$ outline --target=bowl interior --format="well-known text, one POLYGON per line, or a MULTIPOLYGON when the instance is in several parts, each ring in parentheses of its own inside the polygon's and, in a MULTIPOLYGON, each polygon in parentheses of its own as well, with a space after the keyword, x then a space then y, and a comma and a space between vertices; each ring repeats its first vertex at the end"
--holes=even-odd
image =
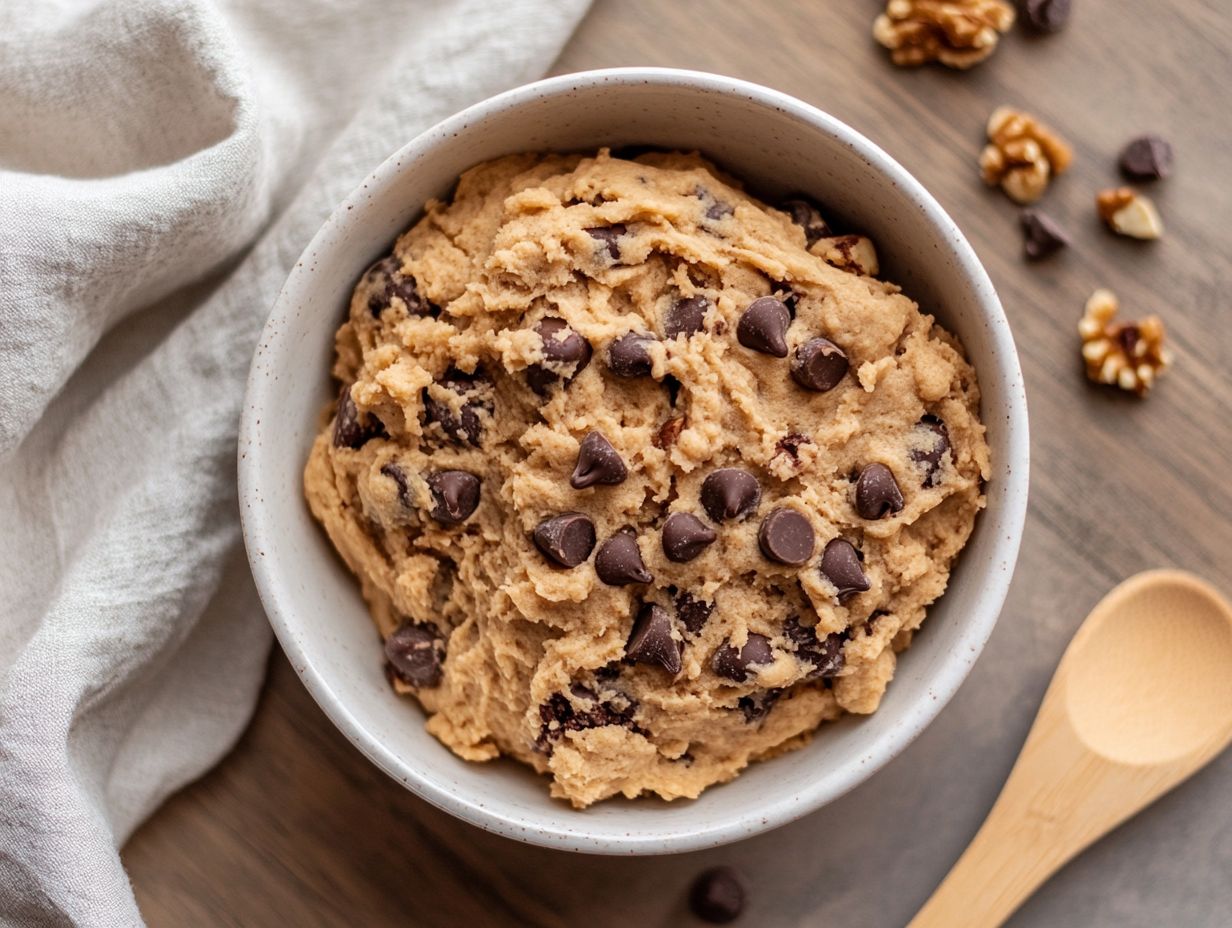
POLYGON ((380 167, 322 229, 292 274, 267 325, 252 371, 241 444, 241 496, 249 554, 267 611, 292 662, 327 713, 379 766, 430 801, 485 828, 548 846, 609 853, 668 852, 720 844, 787 822, 850 789, 904 747, 927 724, 957 688, 990 633, 1009 583, 1026 504, 1026 408, 1016 356, 997 298, 965 241, 931 198, 887 156, 840 123, 788 97, 731 79, 682 72, 631 69, 567 76, 508 93, 466 111, 426 133, 380 167), (710 789, 698 801, 613 800, 581 812, 548 798, 546 781, 512 762, 482 765, 461 762, 425 732, 417 705, 394 696, 384 678, 377 636, 351 578, 310 516, 300 491, 303 465, 328 395, 333 336, 358 276, 416 218, 427 198, 447 196, 460 170, 501 154, 530 150, 582 150, 630 143, 702 151, 765 196, 806 192, 874 238, 886 273, 961 338, 980 376, 994 467, 988 506, 943 598, 936 604, 875 716, 829 725, 807 748, 750 768, 730 784, 710 789))

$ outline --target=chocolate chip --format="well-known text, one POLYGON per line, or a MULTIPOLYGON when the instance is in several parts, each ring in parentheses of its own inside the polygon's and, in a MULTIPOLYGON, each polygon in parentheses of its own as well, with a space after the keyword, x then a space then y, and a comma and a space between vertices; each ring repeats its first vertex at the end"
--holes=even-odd
POLYGON ((717 536, 715 532, 693 514, 682 512, 676 512, 669 515, 663 526, 662 533, 662 544, 665 555, 669 560, 680 563, 691 561, 716 540, 717 536))
POLYGON ((796 510, 788 508, 778 508, 769 513, 763 521, 758 536, 760 549, 767 558, 781 564, 796 566, 806 563, 812 556, 815 545, 815 533, 808 519, 796 510))
POLYGON ((734 870, 729 867, 716 867, 705 871, 697 877, 691 888, 689 897, 691 910, 697 918, 712 924, 725 924, 733 921, 743 913, 745 898, 744 888, 734 870))
POLYGON ((649 583, 653 581, 653 576, 644 564, 633 529, 624 529, 611 536, 599 546, 595 556, 595 570, 600 580, 608 585, 621 586, 633 583, 649 583))
POLYGON ((414 508, 414 502, 406 473, 400 465, 393 463, 388 463, 381 467, 380 473, 392 479, 396 483, 399 500, 403 507, 410 509, 414 508))
POLYGON ((434 625, 406 622, 394 631, 384 642, 384 654, 397 677, 407 684, 416 687, 434 687, 440 683, 444 645, 434 625))
POLYGON ((773 297, 762 297, 753 301, 742 314, 737 327, 737 340, 743 346, 752 350, 784 359, 788 353, 786 334, 791 321, 790 313, 782 301, 773 297))
POLYGON ((619 261, 621 256, 619 238, 627 233, 627 226, 618 223, 607 226, 586 228, 584 231, 597 241, 605 244, 607 252, 613 261, 619 261))
POLYGON ((1120 170, 1130 178, 1143 181, 1162 179, 1171 172, 1174 157, 1172 147, 1169 142, 1157 135, 1144 135, 1130 141, 1122 151, 1119 160, 1120 170))
POLYGON ((835 538, 828 542, 823 552, 820 567, 821 573, 836 587, 838 600, 841 605, 853 596, 870 588, 870 583, 863 570, 858 552, 851 543, 841 538, 835 538))
POLYGON ((1024 23, 1030 28, 1039 32, 1058 32, 1065 26, 1071 13, 1071 0, 1022 0, 1020 6, 1024 23))
POLYGON ((646 603, 640 609, 626 647, 626 657, 634 663, 656 663, 673 676, 681 671, 681 646, 672 636, 672 620, 666 609, 656 603, 646 603))
POLYGON ((714 221, 720 220, 734 214, 734 207, 726 202, 719 200, 706 188, 699 186, 695 188, 694 195, 700 200, 708 204, 705 214, 706 219, 714 221))
POLYGON ((769 640, 766 636, 754 633, 749 633, 745 644, 738 652, 728 639, 714 653, 711 664, 713 670, 718 675, 737 682, 746 682, 748 668, 755 665, 765 665, 773 662, 773 655, 769 640))
MULTIPOLYGON (((558 317, 545 317, 536 324, 535 330, 542 340, 544 360, 561 364, 575 364, 573 371, 568 377, 571 381, 589 364, 592 353, 591 345, 577 333, 572 330, 564 320, 558 317)), ((544 395, 550 386, 561 379, 556 372, 544 366, 536 364, 527 368, 527 382, 538 395, 544 395)))
POLYGON ((580 442, 576 464, 570 478, 570 485, 575 489, 583 489, 597 484, 608 485, 618 485, 627 478, 628 469, 619 454, 604 435, 597 431, 591 431, 580 442))
POLYGON ((794 461, 798 461, 800 448, 804 445, 812 443, 810 438, 795 432, 786 435, 776 443, 776 453, 784 453, 791 457, 794 461))
POLYGON ((1024 249, 1026 257, 1030 260, 1040 260, 1069 245, 1070 241, 1068 236, 1055 221, 1042 212, 1032 209, 1023 209, 1020 214, 1020 222, 1024 237, 1024 249))
POLYGON ((634 332, 630 332, 612 341, 608 351, 608 365, 613 374, 627 378, 648 376, 652 373, 653 363, 648 347, 656 341, 655 336, 634 332))
POLYGON ((1141 337, 1140 329, 1137 325, 1131 324, 1126 324, 1117 332, 1117 342, 1122 352, 1128 357, 1134 357, 1137 344, 1141 337))
POLYGON ((703 329, 705 315, 712 306, 710 300, 703 296, 694 296, 675 300, 664 321, 664 330, 666 338, 673 339, 680 335, 687 337, 703 329))
POLYGON ((791 616, 785 623, 784 628, 785 636, 795 645, 795 654, 798 659, 813 666, 808 678, 827 678, 836 675, 843 667, 845 662, 843 646, 847 639, 846 632, 831 633, 822 639, 818 639, 816 626, 803 626, 797 616, 791 616))
POLYGON ((916 428, 916 433, 920 441, 920 446, 912 449, 909 454, 911 460, 920 465, 923 472, 922 487, 929 488, 936 485, 944 456, 951 446, 948 431, 942 419, 927 413, 921 419, 916 428))
POLYGON ((766 717, 783 692, 782 688, 773 688, 764 691, 740 697, 737 703, 739 709, 743 712, 746 722, 751 724, 760 721, 766 717))
POLYGON ((809 340, 797 348, 792 359, 790 367, 792 376, 798 384, 806 389, 821 392, 829 391, 839 384, 848 371, 849 363, 847 356, 839 347, 827 339, 818 337, 809 340))
POLYGON ((886 514, 896 513, 902 510, 904 503, 903 496, 891 470, 882 463, 873 463, 864 467, 857 481, 855 502, 857 511, 862 518, 872 520, 883 518, 886 514))
POLYGON ((633 722, 638 706, 637 702, 623 694, 618 694, 610 699, 598 703, 593 695, 578 697, 576 706, 564 693, 554 693, 539 709, 541 728, 535 746, 538 751, 550 754, 554 743, 569 731, 579 731, 614 725, 625 727, 636 733, 644 734, 643 730, 633 722))
MULTIPOLYGON (((486 407, 477 399, 467 399, 456 414, 451 404, 433 397, 429 389, 425 388, 422 395, 425 423, 437 423, 445 434, 455 441, 464 441, 476 446, 480 445, 481 429, 479 410, 486 407)), ((441 387, 461 396, 465 396, 477 390, 479 384, 487 380, 482 371, 467 373, 451 367, 436 383, 441 387)))
POLYGON ((703 482, 700 493, 700 500, 704 508, 713 521, 720 522, 742 516, 756 509, 761 499, 761 487, 755 476, 747 471, 737 468, 721 468, 710 474, 703 482))
POLYGON ((677 617, 690 635, 697 635, 706 624, 714 610, 714 603, 696 598, 687 592, 681 592, 676 595, 674 602, 677 617))
POLYGON ((468 518, 477 508, 480 497, 480 481, 478 477, 468 472, 459 470, 447 470, 429 474, 426 479, 435 504, 431 512, 432 517, 443 524, 457 524, 468 518))
POLYGON ((796 198, 785 201, 781 208, 789 214, 793 222, 801 227, 805 233, 807 244, 812 245, 816 240, 831 235, 831 230, 817 206, 809 200, 802 198, 796 198))
POLYGON ((341 388, 338 399, 332 441, 334 446, 355 449, 362 447, 369 439, 376 437, 385 437, 386 433, 382 424, 375 416, 360 416, 351 394, 351 385, 345 385, 341 388))
POLYGON ((533 539, 538 549, 552 562, 563 567, 572 568, 586 561, 595 545, 596 537, 594 524, 588 516, 579 512, 566 512, 543 520, 534 528, 533 539))
POLYGON ((373 317, 379 317, 391 304, 392 299, 396 296, 402 300, 409 314, 423 316, 439 314, 439 308, 422 297, 413 278, 401 272, 402 261, 392 254, 373 264, 364 274, 370 290, 368 308, 373 317))

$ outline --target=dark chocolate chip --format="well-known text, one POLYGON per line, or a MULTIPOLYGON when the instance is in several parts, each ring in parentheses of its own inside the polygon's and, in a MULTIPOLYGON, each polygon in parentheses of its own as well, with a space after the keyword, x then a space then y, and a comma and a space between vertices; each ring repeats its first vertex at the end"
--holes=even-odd
POLYGON ((703 482, 700 493, 700 500, 708 515, 716 522, 737 518, 755 510, 761 500, 761 487, 756 477, 747 471, 737 468, 721 468, 711 473, 703 482))
POLYGON ((681 644, 672 638, 672 620, 666 609, 656 603, 645 603, 640 609, 626 647, 626 657, 634 663, 656 663, 673 676, 681 671, 681 644))
POLYGON ((770 512, 763 521, 758 536, 760 549, 767 558, 781 564, 796 566, 806 563, 813 555, 815 544, 815 535, 811 524, 806 517, 794 509, 780 507, 770 512))
POLYGON ((422 297, 413 278, 401 272, 401 260, 392 254, 373 264, 364 274, 370 290, 368 308, 373 317, 379 317, 391 304, 392 299, 396 296, 402 300, 409 314, 422 316, 439 314, 439 308, 422 297))
POLYGON ((1071 0, 1021 0, 1020 7, 1024 23, 1031 29, 1038 32, 1056 32, 1065 27, 1071 12, 1071 0))
POLYGON ((755 665, 765 665, 773 662, 772 649, 768 637, 754 633, 749 633, 745 644, 738 652, 728 639, 714 653, 711 664, 713 670, 718 675, 737 682, 746 682, 748 668, 755 665))
POLYGON ((589 556, 595 545, 596 537, 594 524, 588 516, 579 512, 567 512, 542 520, 533 531, 533 540, 538 548, 549 560, 562 567, 571 568, 583 563, 589 556))
POLYGON ((697 877, 691 888, 689 897, 691 910, 697 918, 712 924, 727 924, 738 918, 743 911, 745 902, 745 890, 734 870, 729 867, 716 867, 705 871, 697 877))
POLYGON ((716 540, 717 536, 713 530, 694 515, 682 511, 670 514, 662 527, 662 544, 665 555, 671 561, 681 563, 691 561, 716 540))
POLYGON ((857 480, 855 502, 857 511, 862 518, 871 520, 880 519, 887 515, 901 511, 904 505, 904 499, 892 472, 885 464, 873 463, 864 467, 857 480))
POLYGON ((411 492, 407 475, 405 471, 399 464, 389 463, 381 467, 380 473, 392 479, 396 483, 399 500, 403 507, 410 509, 414 508, 414 502, 411 492))
POLYGON ((351 394, 351 385, 347 384, 341 388, 338 399, 332 441, 334 446, 355 449, 362 447, 370 438, 386 436, 386 432, 380 421, 373 416, 360 416, 351 394))
POLYGON ((1130 141, 1120 154, 1119 163, 1122 172, 1132 179, 1144 181, 1162 179, 1171 172, 1174 157, 1172 147, 1169 142, 1157 135, 1144 135, 1130 141))
POLYGON ((411 622, 406 622, 388 636, 384 643, 385 656, 397 677, 407 684, 416 687, 434 687, 440 683, 444 646, 437 629, 433 625, 411 622))
POLYGON ((821 639, 817 637, 816 626, 805 626, 800 623, 798 617, 792 616, 785 622, 784 629, 786 637, 794 644, 796 657, 803 662, 813 665, 813 670, 807 675, 811 678, 827 678, 835 675, 843 668, 845 661, 843 646, 847 639, 847 632, 832 633, 821 639))
POLYGON ((829 391, 839 384, 848 371, 849 363, 847 356, 837 345, 825 338, 815 337, 797 348, 793 356, 790 367, 792 376, 798 384, 806 389, 822 392, 829 391))
MULTIPOLYGON (((485 406, 477 399, 464 401, 456 415, 451 404, 433 397, 426 387, 423 392, 424 415, 426 424, 434 422, 452 439, 459 442, 465 441, 477 447, 480 443, 481 429, 479 410, 485 406)), ((487 382, 481 370, 470 374, 451 368, 436 382, 439 386, 463 396, 475 391, 481 382, 487 382)))
POLYGON ((618 376, 630 378, 648 376, 652 373, 653 362, 648 347, 656 341, 655 336, 634 332, 630 332, 614 340, 608 348, 608 364, 611 371, 618 376))
POLYGON ((696 636, 703 628, 713 612, 715 603, 699 599, 686 592, 677 593, 674 601, 677 617, 688 633, 696 636))
POLYGON ((816 240, 831 235, 831 230, 817 206, 809 200, 802 198, 796 198, 785 201, 781 207, 789 214, 793 222, 801 227, 804 231, 808 245, 812 245, 816 240))
POLYGON ((468 472, 459 470, 448 470, 430 473, 426 479, 434 501, 434 507, 431 511, 432 517, 443 524, 457 524, 468 518, 478 506, 480 497, 480 481, 478 477, 468 472))
POLYGON ((1070 244, 1069 237, 1057 223, 1045 214, 1035 209, 1023 209, 1019 215, 1024 238, 1024 249, 1026 257, 1030 260, 1042 260, 1070 244))
POLYGON ((705 315, 712 306, 710 300, 703 296, 695 296, 676 299, 668 312, 664 321, 664 330, 666 338, 673 339, 680 335, 687 337, 703 329, 705 315))
POLYGON ((782 688, 774 688, 740 697, 737 704, 743 713, 746 722, 751 724, 760 721, 765 718, 783 693, 782 688))
POLYGON ((920 441, 920 447, 913 448, 910 452, 910 459, 921 466, 923 473, 922 487, 929 488, 936 485, 942 462, 951 445, 948 431, 943 421, 935 416, 928 414, 922 417, 916 428, 916 433, 920 441))
POLYGON ((785 358, 788 353, 786 334, 791 321, 790 313, 782 301, 774 297, 762 297, 753 301, 740 317, 737 328, 737 340, 743 347, 779 358, 785 358))
POLYGON ((828 542, 823 552, 820 567, 821 573, 836 587, 839 604, 844 603, 853 596, 870 588, 870 583, 863 570, 858 552, 851 543, 841 538, 835 538, 828 542))
POLYGON ((734 207, 726 202, 719 200, 708 190, 700 185, 694 191, 695 196, 704 203, 708 203, 704 218, 714 221, 720 220, 734 214, 734 207))
POLYGON ((550 754, 554 743, 569 731, 579 731, 612 725, 623 726, 637 733, 645 733, 633 721, 638 705, 635 701, 621 693, 611 699, 596 703, 595 696, 587 694, 577 698, 578 706, 563 693, 554 693, 539 709, 541 727, 535 746, 538 751, 550 754))
POLYGON ((1140 329, 1137 325, 1131 324, 1126 324, 1121 327, 1117 333, 1117 342, 1122 352, 1128 357, 1133 357, 1135 353, 1137 344, 1141 337, 1140 329))
POLYGON ((633 529, 624 529, 611 536, 599 546, 595 556, 595 570, 600 580, 608 585, 619 586, 635 583, 651 583, 654 577, 644 564, 633 529))
POLYGON ((585 231, 598 242, 604 243, 608 254, 613 261, 619 261, 621 256, 619 238, 627 233, 627 226, 618 223, 603 227, 586 228, 585 231))
POLYGON ((576 464, 570 478, 570 485, 575 489, 583 489, 597 484, 608 485, 618 485, 627 478, 628 469, 619 454, 604 435, 597 431, 591 431, 580 442, 576 464))
POLYGON ((810 438, 795 432, 786 435, 776 443, 776 453, 785 453, 791 457, 794 461, 798 461, 800 448, 804 445, 812 443, 810 438))
MULTIPOLYGON (((561 364, 575 364, 573 371, 568 377, 567 382, 577 376, 590 362, 592 353, 591 345, 580 335, 572 330, 564 320, 558 317, 545 317, 536 324, 535 330, 542 340, 544 360, 561 364)), ((556 372, 544 366, 535 364, 527 369, 527 382, 537 394, 544 395, 550 386, 560 379, 556 372)))

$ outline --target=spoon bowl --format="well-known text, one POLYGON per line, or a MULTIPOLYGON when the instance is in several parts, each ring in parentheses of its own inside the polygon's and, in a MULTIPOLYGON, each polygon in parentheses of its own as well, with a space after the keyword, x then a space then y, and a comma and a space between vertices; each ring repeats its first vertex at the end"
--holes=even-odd
POLYGON ((1003 922, 1042 883, 1080 851, 1206 765, 1232 741, 1232 608, 1212 586, 1185 571, 1157 570, 1136 575, 1112 590, 1087 617, 1063 656, 1018 759, 998 799, 972 843, 908 928, 993 928, 1003 922))
POLYGON ((1064 658, 1069 665, 1066 708, 1078 737, 1091 750, 1111 760, 1128 764, 1165 764, 1208 746, 1223 747, 1232 733, 1232 614, 1218 593, 1194 576, 1174 570, 1143 573, 1118 586, 1094 609, 1064 658))

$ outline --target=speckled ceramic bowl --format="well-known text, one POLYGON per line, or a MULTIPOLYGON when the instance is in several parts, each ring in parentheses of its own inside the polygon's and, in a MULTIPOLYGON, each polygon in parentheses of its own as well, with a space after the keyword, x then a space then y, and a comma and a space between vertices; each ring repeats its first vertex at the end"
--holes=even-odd
POLYGON ((324 224, 291 274, 266 325, 250 375, 240 442, 239 476, 244 532, 253 573, 272 625, 296 670, 325 712, 373 762, 422 798, 476 825, 516 839, 556 848, 612 854, 656 854, 716 846, 774 828, 835 800, 886 764, 928 725, 959 687, 989 636, 1007 593, 1023 527, 1028 485, 1028 423, 1022 377, 1008 324, 990 281, 969 244, 937 203, 903 168, 859 133, 817 109, 776 91, 737 80, 694 72, 639 68, 573 74, 518 88, 473 106, 418 136, 376 169, 324 224), (508 152, 585 149, 641 143, 703 152, 767 197, 805 192, 876 241, 887 279, 894 280, 961 338, 979 374, 994 470, 988 486, 988 505, 956 570, 874 716, 831 723, 806 748, 749 768, 731 783, 711 788, 698 801, 610 800, 580 812, 548 797, 547 781, 514 762, 474 764, 461 761, 428 735, 415 702, 394 696, 384 677, 378 638, 353 580, 308 512, 301 490, 302 468, 328 395, 333 336, 358 276, 416 218, 427 199, 446 195, 463 169, 508 152))

